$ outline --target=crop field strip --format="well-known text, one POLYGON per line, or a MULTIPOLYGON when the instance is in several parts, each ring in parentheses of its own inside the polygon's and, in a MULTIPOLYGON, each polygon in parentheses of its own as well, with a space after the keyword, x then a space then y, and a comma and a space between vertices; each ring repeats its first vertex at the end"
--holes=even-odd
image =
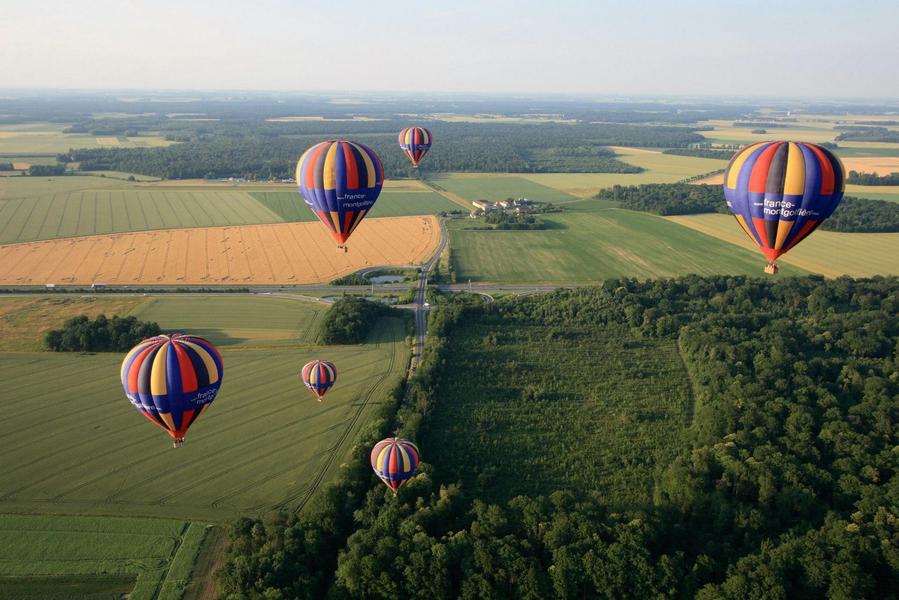
POLYGON ((350 252, 336 252, 333 240, 319 223, 286 223, 230 227, 163 230, 139 233, 101 235, 4 245, 0 247, 0 284, 89 284, 97 282, 108 284, 245 284, 274 283, 289 284, 325 282, 367 267, 419 264, 430 256, 440 239, 440 229, 435 217, 376 218, 363 220, 348 244, 350 252))
POLYGON ((613 506, 630 506, 651 503, 654 464, 666 464, 684 442, 684 433, 692 420, 693 401, 688 376, 674 342, 634 338, 626 327, 615 325, 586 331, 577 327, 533 325, 511 320, 502 321, 474 316, 453 330, 449 338, 446 366, 439 381, 440 401, 436 403, 421 444, 430 448, 430 462, 468 487, 480 487, 492 501, 502 502, 519 494, 548 494, 556 490, 597 491, 613 506), (477 394, 471 394, 470 381, 453 373, 492 372, 505 372, 504 378, 480 378, 477 394), (537 389, 536 397, 527 397, 527 389, 537 389))
POLYGON ((138 515, 220 520, 243 514, 259 514, 278 507, 297 510, 332 473, 334 464, 339 464, 371 409, 371 401, 402 375, 408 358, 403 323, 391 319, 380 322, 366 346, 320 347, 306 345, 322 307, 290 300, 260 297, 155 298, 133 311, 143 318, 156 317, 167 330, 194 319, 198 330, 218 344, 225 358, 225 382, 215 406, 194 428, 186 446, 174 454, 166 437, 138 415, 123 397, 118 379, 119 355, 2 354, 0 377, 5 382, 3 436, 9 443, 0 452, 4 464, 15 465, 0 475, 0 511, 67 512, 138 515), (319 404, 297 381, 299 365, 314 356, 325 356, 341 365, 339 385, 319 404), (183 314, 185 301, 203 305, 213 319, 183 314), (258 331, 264 315, 273 317, 272 332, 258 331), (62 402, 84 405, 65 413, 52 410, 62 402), (245 312, 252 323, 241 324, 229 316, 245 312), (290 338, 303 340, 300 346, 285 347, 282 341, 290 338), (39 425, 47 435, 33 436, 28 432, 39 425), (246 331, 255 332, 255 337, 239 337, 246 331))
MULTIPOLYGON (((899 274, 899 233, 844 233, 824 231, 817 231, 778 260, 779 264, 822 274, 829 277, 844 275, 859 277, 899 274)), ((665 220, 687 227, 753 252, 757 252, 756 246, 730 216, 721 214, 692 215, 665 217, 665 220)))

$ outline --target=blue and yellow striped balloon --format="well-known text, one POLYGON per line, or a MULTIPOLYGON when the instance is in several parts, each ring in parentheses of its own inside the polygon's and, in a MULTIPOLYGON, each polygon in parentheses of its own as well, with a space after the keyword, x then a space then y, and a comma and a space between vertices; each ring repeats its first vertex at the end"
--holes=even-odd
POLYGON ((420 457, 418 449, 415 444, 405 439, 393 437, 385 439, 375 445, 371 453, 370 459, 372 468, 382 481, 392 490, 395 495, 400 486, 414 475, 420 462, 420 457))
POLYGON ((433 142, 433 137, 431 133, 428 129, 421 127, 407 127, 400 131, 398 142, 404 154, 412 161, 413 166, 418 167, 420 161, 429 151, 433 142))
POLYGON ((839 159, 828 149, 814 144, 802 142, 772 141, 750 145, 736 153, 727 168, 724 178, 724 194, 729 208, 742 228, 767 257, 770 267, 775 270, 774 261, 804 239, 832 214, 841 201, 845 186, 844 169, 839 159))
POLYGON ((384 178, 384 171, 379 157, 368 147, 359 143, 343 140, 329 140, 315 145, 304 152, 297 163, 296 178, 300 193, 306 203, 328 229, 339 245, 343 245, 374 205, 382 189, 384 178))
POLYGON ((301 371, 301 380, 307 388, 316 395, 319 402, 325 394, 334 384, 337 378, 337 370, 335 365, 331 362, 319 360, 313 360, 306 364, 301 371))
POLYGON ((222 383, 223 365, 221 356, 215 347, 205 339, 188 335, 174 334, 156 336, 142 341, 129 351, 121 366, 120 377, 126 395, 137 410, 155 424, 163 429, 173 438, 175 447, 181 446, 186 432, 215 399, 222 383))

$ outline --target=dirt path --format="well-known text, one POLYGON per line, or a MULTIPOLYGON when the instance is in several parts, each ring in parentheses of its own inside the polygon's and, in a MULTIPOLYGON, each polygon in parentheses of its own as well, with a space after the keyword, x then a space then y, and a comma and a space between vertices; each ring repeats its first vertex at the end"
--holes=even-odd
POLYGON ((216 526, 207 535, 206 541, 200 551, 190 580, 182 600, 215 600, 220 596, 215 575, 224 562, 228 543, 228 534, 224 527, 216 526))

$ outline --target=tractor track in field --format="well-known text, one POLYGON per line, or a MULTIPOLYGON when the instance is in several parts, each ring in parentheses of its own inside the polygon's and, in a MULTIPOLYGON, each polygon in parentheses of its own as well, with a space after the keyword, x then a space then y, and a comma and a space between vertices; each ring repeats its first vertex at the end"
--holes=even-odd
MULTIPOLYGON (((345 442, 355 428, 360 417, 371 400, 372 396, 385 385, 397 361, 397 355, 401 352, 399 344, 394 343, 389 358, 389 363, 383 376, 379 378, 373 386, 363 395, 353 416, 350 423, 344 430, 333 447, 334 451, 328 453, 328 457, 309 486, 303 490, 290 496, 277 505, 279 509, 298 497, 305 495, 293 510, 294 513, 299 513, 314 495, 330 469, 336 457, 340 454, 345 442)), ((381 347, 383 343, 379 342, 376 346, 381 347)))

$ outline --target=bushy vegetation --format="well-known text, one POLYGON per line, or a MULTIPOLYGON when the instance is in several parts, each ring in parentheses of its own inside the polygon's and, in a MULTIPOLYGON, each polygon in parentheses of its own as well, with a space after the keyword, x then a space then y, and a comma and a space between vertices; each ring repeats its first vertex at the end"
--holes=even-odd
POLYGON ((348 275, 341 277, 331 281, 329 285, 348 286, 369 285, 371 282, 363 276, 358 273, 353 273, 348 275))
MULTIPOLYGON (((600 288, 572 290, 485 305, 464 297, 447 302, 431 314, 429 348, 396 418, 396 433, 420 441, 425 460, 437 459, 393 496, 363 469, 365 449, 349 468, 370 488, 362 499, 358 489, 331 496, 333 510, 294 522, 241 523, 224 576, 231 598, 321 597, 422 598, 590 597, 805 598, 892 598, 899 587, 899 540, 895 419, 899 410, 899 279, 793 278, 777 281, 722 276, 692 277, 659 281, 609 280, 600 288), (496 425, 539 402, 566 406, 566 399, 546 394, 510 402, 505 414, 483 414, 483 431, 458 431, 466 456, 447 457, 426 432, 459 374, 467 336, 455 337, 474 320, 489 330, 512 331, 516 322, 594 332, 629 330, 636 338, 678 345, 696 400, 692 422, 671 459, 655 471, 652 502, 614 510, 602 494, 561 490, 559 481, 548 481, 540 494, 490 501, 479 496, 490 488, 457 484, 455 476, 476 452, 490 452, 483 440, 502 436, 496 425), (347 503, 355 509, 350 522, 347 503)), ((573 448, 548 438, 542 452, 560 459, 573 448)), ((490 378, 519 386, 517 370, 489 370, 490 378)), ((577 370, 565 374, 579 382, 577 370)))
POLYGON ((328 310, 322 323, 319 338, 320 343, 327 345, 336 344, 355 344, 362 343, 375 323, 383 316, 400 316, 404 314, 379 302, 371 302, 357 297, 347 296, 336 300, 328 310))
POLYGON ((528 214, 520 214, 502 211, 491 211, 485 214, 485 223, 493 225, 495 229, 502 230, 538 230, 546 228, 546 224, 543 220, 528 214))
POLYGON ((672 184, 644 184, 636 186, 625 186, 617 185, 600 191, 596 197, 601 200, 609 200, 621 203, 621 207, 663 215, 692 214, 714 212, 727 212, 722 185, 694 185, 683 183, 672 184))
POLYGON ((869 173, 852 170, 850 171, 847 179, 847 183, 852 184, 876 186, 892 186, 899 185, 899 172, 894 172, 887 175, 881 176, 876 173, 869 173))
POLYGON ((142 340, 160 334, 161 330, 157 323, 141 321, 134 316, 122 317, 115 315, 110 319, 102 314, 93 320, 83 315, 65 321, 62 329, 48 331, 45 336, 45 345, 49 350, 57 352, 101 352, 126 351, 142 340))

